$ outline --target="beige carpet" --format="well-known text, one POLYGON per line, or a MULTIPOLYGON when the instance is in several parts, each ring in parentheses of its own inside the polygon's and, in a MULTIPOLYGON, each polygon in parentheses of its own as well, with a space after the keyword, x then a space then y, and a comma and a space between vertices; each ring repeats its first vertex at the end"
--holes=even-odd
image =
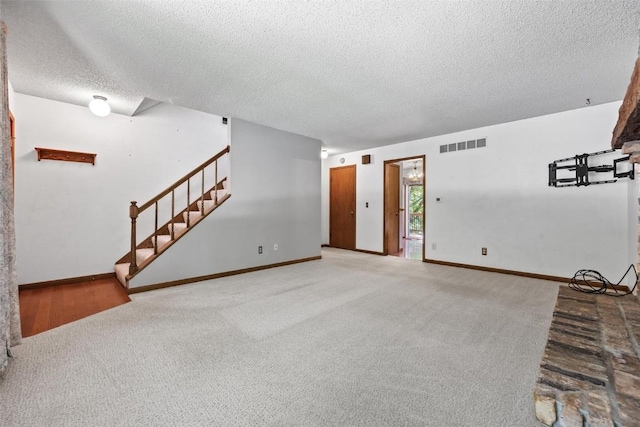
POLYGON ((0 426, 109 426, 184 425, 251 426, 255 425, 480 426, 534 426, 532 393, 557 292, 557 283, 427 264, 411 260, 330 249, 323 250, 323 260, 135 295, 133 302, 24 340, 14 351, 16 357, 0 387, 0 426))

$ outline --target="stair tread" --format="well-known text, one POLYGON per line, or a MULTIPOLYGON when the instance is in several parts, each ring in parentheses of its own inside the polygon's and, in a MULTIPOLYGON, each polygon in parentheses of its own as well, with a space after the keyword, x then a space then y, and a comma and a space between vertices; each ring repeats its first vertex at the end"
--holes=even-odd
POLYGON ((141 249, 137 249, 136 252, 136 260, 139 265, 154 254, 154 249, 152 248, 145 248, 141 249))
POLYGON ((172 224, 168 224, 169 227, 173 226, 171 225, 175 226, 176 229, 181 228, 186 228, 186 223, 182 222, 175 222, 172 224))
POLYGON ((129 273, 129 268, 130 264, 131 263, 127 262, 126 263, 122 263, 118 264, 115 265, 115 269, 116 277, 121 284, 126 288, 128 287, 126 280, 126 277, 129 273))
POLYGON ((163 245, 171 241, 171 237, 170 234, 160 234, 156 236, 152 236, 152 242, 153 242, 157 239, 159 246, 163 245))
MULTIPOLYGON (((207 213, 212 210, 215 206, 215 202, 212 200, 205 200, 204 203, 204 209, 205 213, 207 213)), ((198 200, 197 205, 199 209, 202 209, 203 202, 198 200)))
MULTIPOLYGON (((224 197, 228 194, 228 190, 224 189, 218 189, 218 199, 220 199, 224 197)), ((214 190, 213 189, 210 193, 211 196, 214 201, 215 199, 215 195, 216 191, 214 190)))
POLYGON ((187 218, 189 215, 189 226, 193 225, 193 221, 201 217, 202 215, 200 211, 196 211, 192 211, 184 212, 183 215, 186 224, 187 218))

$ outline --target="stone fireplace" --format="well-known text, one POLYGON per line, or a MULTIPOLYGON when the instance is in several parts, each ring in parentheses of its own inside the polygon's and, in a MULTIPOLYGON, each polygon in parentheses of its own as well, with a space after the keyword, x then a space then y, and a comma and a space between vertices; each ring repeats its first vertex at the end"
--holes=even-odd
POLYGON ((561 286, 553 316, 547 343, 534 393, 536 418, 546 426, 578 427, 589 426, 640 426, 640 301, 633 295, 618 297, 577 292, 566 286, 561 286))

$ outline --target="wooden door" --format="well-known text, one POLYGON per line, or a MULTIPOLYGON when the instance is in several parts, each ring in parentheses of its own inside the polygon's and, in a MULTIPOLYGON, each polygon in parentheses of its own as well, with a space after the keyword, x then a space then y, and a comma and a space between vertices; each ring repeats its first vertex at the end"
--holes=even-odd
POLYGON ((400 252, 399 236, 400 222, 400 167, 396 164, 385 164, 385 174, 384 178, 385 192, 385 202, 384 233, 384 254, 394 254, 400 252))
POLYGON ((333 247, 354 250, 356 247, 356 165, 330 168, 330 231, 329 244, 333 247))

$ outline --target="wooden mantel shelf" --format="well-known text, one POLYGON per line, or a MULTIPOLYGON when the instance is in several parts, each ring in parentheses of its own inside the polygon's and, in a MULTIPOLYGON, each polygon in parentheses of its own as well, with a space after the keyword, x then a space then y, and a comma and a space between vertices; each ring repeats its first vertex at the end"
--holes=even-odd
MULTIPOLYGON (((613 132, 613 136, 611 144, 612 148, 617 149, 622 148, 625 143, 640 140, 640 56, 636 61, 634 70, 632 75, 631 80, 622 104, 619 110, 619 118, 613 132)), ((637 150, 630 150, 632 152, 637 150)))
POLYGON ((91 153, 87 153, 53 149, 34 147, 38 155, 38 161, 43 159, 48 160, 55 160, 77 162, 90 163, 95 166, 95 158, 98 154, 91 153))

